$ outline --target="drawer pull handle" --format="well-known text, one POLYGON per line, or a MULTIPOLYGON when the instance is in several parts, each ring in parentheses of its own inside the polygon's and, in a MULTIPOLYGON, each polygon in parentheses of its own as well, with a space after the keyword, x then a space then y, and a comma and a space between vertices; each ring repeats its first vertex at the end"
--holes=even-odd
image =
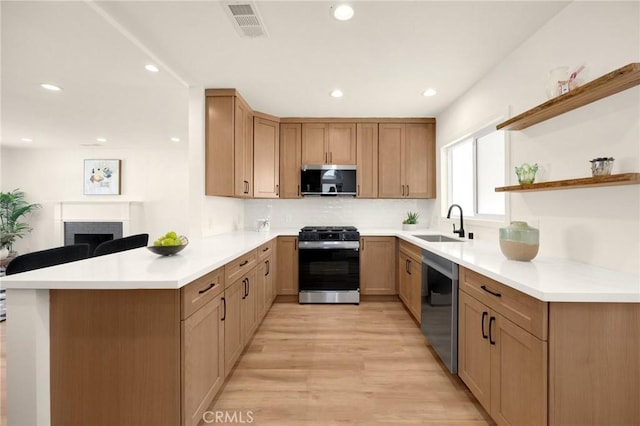
POLYGON ((483 286, 482 284, 481 289, 490 294, 497 297, 501 297, 502 296, 501 293, 498 293, 493 291, 489 289, 484 285, 483 286))
POLYGON ((491 345, 495 345, 496 343, 492 336, 493 336, 492 329, 493 331, 493 323, 495 322, 496 318, 493 316, 491 316, 489 322, 489 340, 491 345))
POLYGON ((215 283, 211 283, 207 288, 203 289, 198 292, 200 294, 206 293, 207 292, 214 287, 215 287, 216 284, 215 283))
POLYGON ((246 260, 240 264, 238 265, 241 267, 246 266, 244 265, 248 264, 248 260, 246 260))
POLYGON ((485 332, 485 319, 488 315, 488 313, 487 312, 483 312, 482 315, 481 323, 482 335, 483 339, 487 339, 488 337, 488 336, 485 332))
POLYGON ((265 247, 262 251, 263 252, 265 252, 269 250, 269 247, 265 247))
POLYGON ((225 297, 222 297, 221 300, 223 303, 223 318, 222 316, 221 321, 224 321, 226 318, 226 301, 225 297))

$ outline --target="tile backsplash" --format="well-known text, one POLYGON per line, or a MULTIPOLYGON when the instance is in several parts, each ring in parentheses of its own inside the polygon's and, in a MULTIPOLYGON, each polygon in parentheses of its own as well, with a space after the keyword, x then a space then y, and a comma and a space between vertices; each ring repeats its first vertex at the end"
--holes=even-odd
POLYGON ((359 199, 344 197, 308 197, 300 199, 282 199, 264 200, 259 199, 245 200, 245 229, 256 229, 257 219, 270 218, 272 228, 298 228, 309 225, 351 225, 363 228, 383 228, 400 229, 408 211, 417 211, 419 215, 419 228, 428 228, 431 214, 435 204, 434 200, 372 199, 359 199))

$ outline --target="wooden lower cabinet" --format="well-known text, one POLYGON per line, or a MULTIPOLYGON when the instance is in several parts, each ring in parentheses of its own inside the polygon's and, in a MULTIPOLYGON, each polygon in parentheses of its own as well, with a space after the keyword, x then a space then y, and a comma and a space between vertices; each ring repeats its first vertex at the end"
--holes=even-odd
POLYGON ((398 293, 400 298, 416 321, 421 324, 421 292, 422 262, 421 258, 416 255, 417 252, 421 252, 421 249, 406 242, 400 242, 398 252, 398 293))
POLYGON ((224 315, 223 296, 221 291, 215 298, 182 322, 182 425, 198 425, 204 413, 221 387, 225 379, 224 360, 224 315))
POLYGON ((360 243, 360 291, 362 295, 393 295, 398 294, 396 280, 396 237, 373 237, 362 237, 360 243))
MULTIPOLYGON (((492 289, 483 283, 484 291, 491 297, 489 304, 482 303, 464 290, 467 285, 464 268, 460 278, 463 282, 459 295, 458 374, 484 408, 499 425, 547 425, 547 394, 548 348, 547 343, 514 323, 499 310, 505 306, 515 306, 516 297, 521 298, 530 296, 509 294, 501 292, 502 284, 494 283, 492 289), (488 290, 501 295, 495 297, 488 290)), ((506 314, 513 316, 513 311, 506 314)))
POLYGON ((242 279, 244 285, 241 305, 242 341, 242 345, 243 349, 249 341, 257 328, 257 307, 256 309, 258 294, 257 288, 258 286, 256 271, 256 267, 245 275, 242 279))
POLYGON ((277 242, 277 270, 278 272, 276 290, 278 295, 298 295, 298 237, 286 236, 288 237, 278 237, 277 242))
POLYGON ((241 277, 229 285, 225 290, 224 296, 226 305, 225 316, 225 378, 230 373, 243 350, 242 309, 242 304, 245 287, 241 277))

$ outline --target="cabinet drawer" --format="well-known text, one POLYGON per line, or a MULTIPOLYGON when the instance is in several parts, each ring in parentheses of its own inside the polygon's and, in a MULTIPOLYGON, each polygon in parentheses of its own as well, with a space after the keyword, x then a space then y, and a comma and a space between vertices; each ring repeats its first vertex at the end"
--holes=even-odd
POLYGON ((547 340, 548 322, 548 304, 471 270, 459 267, 459 283, 460 289, 485 304, 532 334, 545 341, 547 340))
POLYGON ((226 282, 229 286, 240 277, 247 272, 252 269, 256 265, 257 261, 256 250, 253 250, 237 258, 233 261, 228 263, 225 266, 226 282))
POLYGON ((410 257, 411 257, 418 262, 422 262, 422 249, 419 247, 405 241, 400 240, 399 246, 399 250, 404 252, 410 257))
POLYGON ((261 261, 265 259, 269 256, 274 252, 275 244, 275 239, 274 239, 258 247, 256 251, 258 256, 258 261, 261 261))
POLYGON ((181 288, 181 318, 185 319, 195 312, 207 303, 212 300, 224 290, 224 268, 219 268, 197 279, 181 288))

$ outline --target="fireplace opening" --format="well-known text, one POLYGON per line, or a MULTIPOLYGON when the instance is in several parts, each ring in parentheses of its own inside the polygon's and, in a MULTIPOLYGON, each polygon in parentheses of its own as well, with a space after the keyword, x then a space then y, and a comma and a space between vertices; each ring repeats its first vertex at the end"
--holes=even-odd
POLYGON ((95 249, 100 243, 114 239, 113 234, 74 234, 74 244, 78 244, 83 243, 89 244, 89 249, 90 257, 93 256, 95 249))
POLYGON ((96 247, 102 242, 123 237, 123 226, 122 222, 64 222, 64 244, 67 245, 83 243, 89 244, 89 251, 91 257, 96 247))

